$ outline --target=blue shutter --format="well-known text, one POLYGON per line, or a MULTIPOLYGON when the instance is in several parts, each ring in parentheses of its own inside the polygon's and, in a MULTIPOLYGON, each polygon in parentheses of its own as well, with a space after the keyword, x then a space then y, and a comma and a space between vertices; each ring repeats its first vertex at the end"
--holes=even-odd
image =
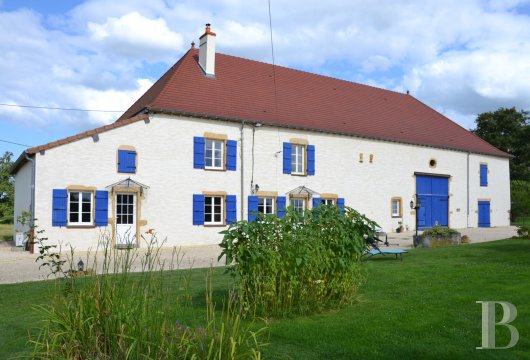
POLYGON ((234 171, 236 170, 237 158, 237 141, 233 140, 227 140, 226 147, 226 169, 229 170, 234 171))
POLYGON ((312 176, 310 175, 315 175, 315 146, 313 145, 307 145, 307 175, 312 176))
POLYGON ((258 197, 256 196, 248 196, 248 221, 254 221, 258 213, 258 197))
POLYGON ((317 208, 322 201, 322 199, 320 198, 313 198, 312 201, 312 206, 313 208, 317 208))
POLYGON ((66 189, 53 189, 52 214, 52 226, 67 226, 67 199, 68 195, 66 189))
POLYGON ((237 213, 236 196, 234 195, 227 195, 226 198, 226 223, 229 224, 235 223, 237 220, 237 213))
POLYGON ((292 169, 291 164, 291 162, 292 144, 284 141, 283 146, 283 173, 286 174, 291 174, 292 169))
POLYGON ((194 194, 193 197, 193 225, 203 225, 204 223, 204 195, 200 194, 194 194))
POLYGON ((95 226, 108 226, 108 191, 101 191, 97 190, 95 196, 95 226))
POLYGON ((278 196, 276 200, 277 202, 277 216, 278 218, 282 218, 285 216, 286 202, 286 197, 284 196, 278 196))
POLYGON ((118 150, 118 172, 123 173, 135 173, 136 171, 136 153, 135 151, 123 150, 118 150))
POLYGON ((199 169, 204 169, 205 165, 205 141, 203 137, 194 137, 194 168, 199 169))
POLYGON ((487 186, 488 184, 488 168, 487 164, 480 164, 480 186, 487 186))
POLYGON ((337 201, 337 205, 339 208, 342 214, 344 214, 345 200, 344 198, 338 198, 337 201))

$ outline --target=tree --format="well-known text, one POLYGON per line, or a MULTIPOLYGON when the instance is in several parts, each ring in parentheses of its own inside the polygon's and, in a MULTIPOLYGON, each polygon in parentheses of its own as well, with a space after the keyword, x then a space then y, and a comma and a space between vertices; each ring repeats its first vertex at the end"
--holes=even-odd
POLYGON ((0 223, 13 223, 14 203, 14 179, 10 174, 10 170, 13 164, 12 160, 13 154, 10 152, 6 151, 2 157, 0 157, 0 223))
POLYGON ((475 121, 476 125, 476 129, 472 131, 481 138, 500 149, 513 155, 514 157, 510 162, 510 174, 512 180, 523 180, 530 181, 530 121, 529 112, 524 110, 518 111, 514 107, 510 108, 500 108, 493 112, 488 112, 480 114, 475 121))

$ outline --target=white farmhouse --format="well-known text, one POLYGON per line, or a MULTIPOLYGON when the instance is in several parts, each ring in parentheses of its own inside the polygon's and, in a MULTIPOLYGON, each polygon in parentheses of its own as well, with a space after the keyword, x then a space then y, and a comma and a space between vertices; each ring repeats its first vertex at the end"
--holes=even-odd
POLYGON ((220 242, 220 231, 233 221, 252 218, 257 211, 282 217, 288 205, 301 210, 317 206, 321 202, 353 207, 379 223, 385 231, 394 231, 401 224, 415 229, 415 214, 408 204, 419 200, 418 225, 421 230, 437 224, 456 228, 510 225, 509 155, 494 147, 409 95, 227 55, 215 53, 215 35, 208 25, 197 50, 194 46, 114 123, 64 139, 26 150, 17 160, 12 172, 15 176, 15 218, 23 211, 30 211, 50 240, 72 244, 78 251, 95 246, 102 230, 111 234, 114 244, 142 246, 141 234, 153 228, 170 245, 214 244, 220 242))

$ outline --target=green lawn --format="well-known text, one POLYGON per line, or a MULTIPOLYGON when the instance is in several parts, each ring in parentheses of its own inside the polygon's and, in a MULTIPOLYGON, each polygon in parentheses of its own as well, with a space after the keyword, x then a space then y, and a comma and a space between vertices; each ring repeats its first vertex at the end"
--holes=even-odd
POLYGON ((12 240, 13 236, 13 224, 0 224, 0 241, 11 240, 12 240))
MULTIPOLYGON (((441 248, 411 250, 401 261, 390 258, 375 258, 366 262, 367 282, 362 288, 355 304, 345 309, 307 317, 269 321, 270 331, 269 345, 264 350, 264 358, 287 359, 323 359, 380 358, 463 359, 477 358, 501 359, 530 358, 530 240, 507 240, 496 242, 441 248), (481 340, 481 305, 474 302, 482 300, 505 300, 517 305, 518 315, 513 324, 519 330, 520 339, 515 348, 507 350, 475 350, 481 340)), ((31 310, 32 304, 45 304, 53 293, 54 282, 33 282, 13 285, 0 285, 0 359, 25 354, 25 341, 39 319, 31 310)), ((198 315, 204 302, 204 277, 206 270, 194 270, 191 284, 198 315)), ((232 283, 231 278, 220 269, 214 269, 214 297, 220 301, 232 283)), ((497 345, 502 346, 508 342, 508 331, 504 328, 497 328, 497 345)))

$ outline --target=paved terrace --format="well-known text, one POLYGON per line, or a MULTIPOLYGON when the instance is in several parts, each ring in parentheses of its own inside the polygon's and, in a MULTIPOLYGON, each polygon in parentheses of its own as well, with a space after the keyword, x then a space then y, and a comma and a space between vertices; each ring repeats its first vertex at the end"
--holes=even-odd
MULTIPOLYGON (((30 254, 14 247, 12 242, 0 241, 0 283, 14 283, 47 279, 47 272, 44 268, 39 271, 39 264, 35 262, 38 254, 30 254)), ((172 261, 174 266, 182 269, 195 268, 201 268, 224 265, 224 258, 219 263, 217 259, 220 253, 219 245, 208 245, 206 246, 192 246, 182 247, 177 250, 178 254, 175 256, 174 249, 170 247, 161 248, 160 259, 165 262, 167 269, 172 261)), ((458 229, 462 234, 470 237, 472 243, 484 242, 509 238, 516 235, 516 227, 508 227, 458 229)), ((388 240, 391 248, 411 248, 414 231, 408 231, 401 233, 388 233, 388 240)), ((140 270, 140 259, 146 254, 146 249, 138 249, 139 257, 133 270, 140 270)), ((74 264, 81 258, 86 263, 87 252, 75 252, 74 264)), ((98 260, 103 256, 98 253, 98 260)))

